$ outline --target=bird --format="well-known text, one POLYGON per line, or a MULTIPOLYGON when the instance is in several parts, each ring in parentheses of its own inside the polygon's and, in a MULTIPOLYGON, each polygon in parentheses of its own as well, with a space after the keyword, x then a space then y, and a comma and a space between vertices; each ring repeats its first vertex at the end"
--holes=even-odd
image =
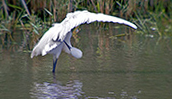
POLYGON ((122 24, 127 25, 134 29, 137 29, 137 26, 134 24, 126 20, 114 16, 108 15, 101 13, 96 13, 90 12, 86 10, 82 10, 84 11, 79 11, 71 12, 67 14, 65 19, 60 23, 56 23, 52 24, 52 27, 48 30, 46 32, 39 41, 33 49, 31 53, 31 58, 34 58, 32 57, 40 55, 44 56, 47 54, 52 54, 53 56, 53 68, 52 72, 55 73, 55 72, 57 61, 62 51, 62 50, 67 53, 72 55, 73 57, 77 58, 81 58, 83 53, 82 52, 80 49, 73 47, 70 41, 70 40, 72 36, 72 29, 82 24, 88 24, 96 21, 99 22, 109 22, 122 24))

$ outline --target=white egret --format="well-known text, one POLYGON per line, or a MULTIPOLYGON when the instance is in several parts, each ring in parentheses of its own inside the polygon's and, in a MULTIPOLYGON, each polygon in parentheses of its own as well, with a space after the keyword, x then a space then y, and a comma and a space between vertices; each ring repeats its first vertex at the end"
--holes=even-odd
POLYGON ((47 54, 48 53, 53 54, 53 68, 52 72, 55 72, 56 64, 59 56, 62 50, 63 49, 66 53, 70 54, 76 58, 81 58, 82 56, 82 51, 74 47, 73 48, 70 41, 72 34, 71 30, 73 29, 73 28, 85 23, 89 24, 89 23, 97 21, 98 22, 108 22, 124 24, 129 26, 135 29, 137 29, 137 26, 134 24, 130 22, 120 18, 100 13, 93 13, 89 12, 86 10, 82 11, 76 11, 72 13, 68 13, 66 16, 66 18, 60 23, 56 23, 52 25, 54 26, 50 28, 43 36, 38 43, 33 49, 32 53, 31 54, 31 58, 33 58, 33 57, 41 54, 43 56, 47 54))

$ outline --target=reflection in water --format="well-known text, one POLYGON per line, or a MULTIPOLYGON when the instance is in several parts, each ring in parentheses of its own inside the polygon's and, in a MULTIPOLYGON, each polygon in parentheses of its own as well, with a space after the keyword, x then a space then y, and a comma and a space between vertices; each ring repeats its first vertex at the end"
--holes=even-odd
MULTIPOLYGON (((0 99, 28 99, 32 98, 37 99, 66 99, 64 98, 73 99, 141 99, 169 99, 172 95, 171 96, 172 88, 171 86, 172 82, 172 52, 172 43, 171 37, 167 38, 160 38, 152 37, 154 38, 145 37, 141 35, 130 35, 123 37, 119 37, 117 38, 113 35, 124 34, 130 32, 125 29, 121 28, 117 29, 112 27, 112 29, 105 30, 100 28, 96 30, 94 26, 87 26, 85 25, 81 33, 78 34, 79 39, 80 38, 78 43, 73 42, 74 46, 76 46, 82 50, 84 55, 81 59, 76 59, 64 53, 62 53, 58 62, 58 68, 56 74, 57 78, 53 79, 51 71, 52 67, 51 55, 43 57, 37 57, 34 59, 30 59, 30 53, 27 53, 20 50, 14 50, 21 47, 19 46, 11 45, 14 43, 7 44, 6 50, 0 41, 0 99)), ((17 35, 16 40, 21 43, 21 38, 17 35)))
POLYGON ((32 89, 30 90, 31 98, 42 99, 78 99, 78 97, 81 97, 87 99, 117 99, 114 97, 120 97, 122 99, 130 98, 131 99, 138 99, 138 96, 136 96, 142 92, 140 90, 133 95, 130 95, 127 91, 123 90, 122 89, 120 93, 119 91, 119 94, 116 93, 112 91, 110 91, 107 93, 109 97, 105 97, 91 96, 83 95, 86 94, 82 91, 83 83, 78 80, 72 80, 74 81, 70 81, 65 85, 64 85, 59 81, 54 82, 56 83, 51 83, 45 82, 41 84, 41 83, 34 82, 32 89))
POLYGON ((54 82, 56 83, 51 83, 45 82, 42 84, 35 82, 34 83, 33 88, 31 90, 31 94, 32 96, 30 97, 35 98, 41 98, 52 99, 56 98, 61 99, 67 99, 65 98, 71 99, 75 99, 83 93, 82 90, 82 86, 83 86, 82 82, 81 82, 78 80, 72 80, 74 81, 70 81, 66 83, 68 84, 64 85, 59 81, 54 82))

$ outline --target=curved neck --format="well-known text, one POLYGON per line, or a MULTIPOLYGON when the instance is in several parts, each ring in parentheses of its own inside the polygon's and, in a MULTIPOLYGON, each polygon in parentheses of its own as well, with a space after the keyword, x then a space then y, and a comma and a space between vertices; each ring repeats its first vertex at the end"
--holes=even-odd
POLYGON ((62 42, 64 42, 70 51, 71 47, 67 44, 65 40, 62 42))

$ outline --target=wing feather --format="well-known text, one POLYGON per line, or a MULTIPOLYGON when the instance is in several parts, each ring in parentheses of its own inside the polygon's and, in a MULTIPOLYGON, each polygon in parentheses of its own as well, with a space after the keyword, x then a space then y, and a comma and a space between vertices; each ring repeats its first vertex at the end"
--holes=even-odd
POLYGON ((59 46, 61 43, 66 37, 67 33, 68 33, 74 28, 80 25, 85 23, 89 24, 89 23, 97 21, 100 22, 110 22, 124 24, 129 26, 135 29, 137 29, 137 26, 134 24, 130 22, 120 18, 108 15, 107 15, 100 13, 92 13, 85 10, 86 11, 76 11, 73 13, 69 13, 67 14, 65 19, 59 24, 57 23, 46 32, 38 43, 34 48, 31 55, 31 58, 33 58, 33 56, 36 56, 40 54, 45 55, 50 51, 55 48, 59 46), (55 41, 57 42, 52 42, 55 41))
POLYGON ((62 40, 64 40, 67 33, 70 31, 74 28, 82 24, 86 23, 88 24, 96 21, 101 22, 111 22, 115 23, 124 24, 129 26, 135 29, 137 29, 137 26, 134 24, 130 22, 120 18, 108 15, 106 15, 101 13, 97 13, 99 14, 89 12, 85 10, 86 11, 76 11, 73 13, 68 13, 66 17, 61 23, 62 27, 63 25, 63 30, 59 35, 62 40))
POLYGON ((34 48, 31 54, 31 58, 33 58, 35 56, 42 54, 42 56, 46 55, 49 51, 57 47, 61 42, 60 43, 61 39, 60 38, 57 40, 58 36, 61 32, 62 28, 60 24, 54 24, 54 26, 49 29, 42 37, 38 43, 34 48), (60 42, 55 42, 53 41, 57 41, 55 40, 59 41, 60 42))

